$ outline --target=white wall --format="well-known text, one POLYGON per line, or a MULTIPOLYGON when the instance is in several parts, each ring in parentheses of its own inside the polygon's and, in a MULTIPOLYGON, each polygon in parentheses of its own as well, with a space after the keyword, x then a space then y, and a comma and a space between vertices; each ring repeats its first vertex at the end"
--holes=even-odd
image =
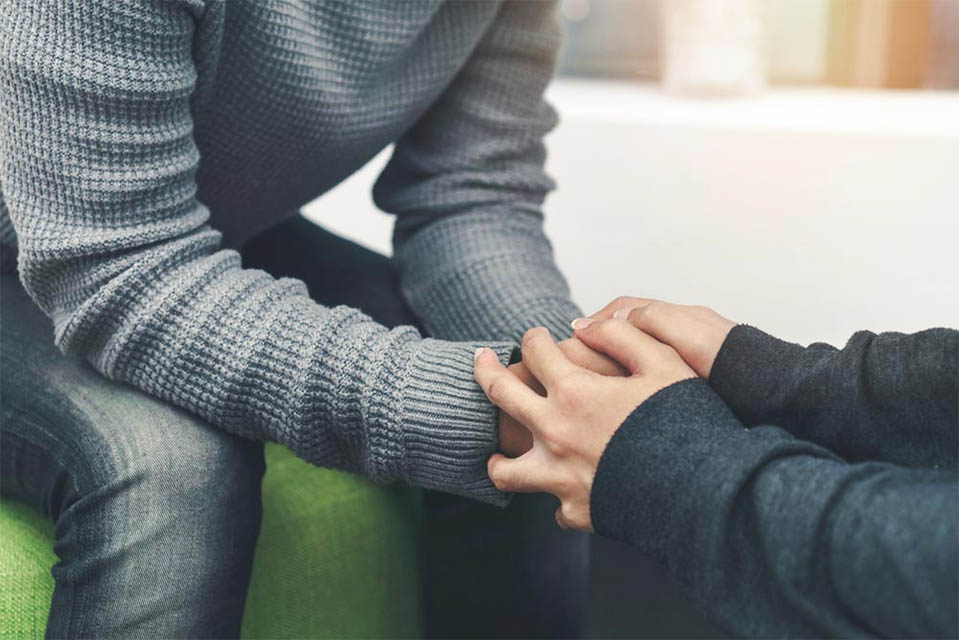
MULTIPOLYGON (((881 93, 834 90, 774 90, 758 98, 716 101, 688 101, 665 96, 653 87, 565 80, 555 84, 550 95, 564 119, 549 140, 548 169, 561 186, 546 202, 547 229, 577 302, 589 312, 621 293, 710 305, 729 316, 799 342, 822 340, 840 343, 859 328, 912 331, 931 326, 959 326, 959 117, 959 93, 881 93)), ((387 156, 381 154, 358 174, 306 209, 310 216, 333 230, 388 254, 392 219, 374 209, 368 189, 387 156)))

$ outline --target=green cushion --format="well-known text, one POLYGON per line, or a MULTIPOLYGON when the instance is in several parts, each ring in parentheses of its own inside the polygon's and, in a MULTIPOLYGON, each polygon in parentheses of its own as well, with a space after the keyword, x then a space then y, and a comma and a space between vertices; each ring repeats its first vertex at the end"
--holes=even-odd
MULTIPOLYGON (((417 542, 421 518, 420 497, 416 491, 400 486, 383 487, 357 476, 313 467, 277 445, 266 445, 268 468, 263 487, 264 517, 242 629, 243 637, 409 637, 419 635, 419 591, 417 542)), ((52 550, 52 525, 43 516, 17 501, 5 499, 0 503, 0 638, 43 637, 53 586, 50 569, 57 559, 52 550)))
POLYGON ((264 517, 242 631, 244 637, 407 637, 419 635, 419 577, 417 547, 421 511, 419 493, 401 485, 382 487, 358 476, 313 467, 277 445, 266 445, 267 471, 263 488, 264 517))
POLYGON ((40 513, 20 502, 4 499, 0 504, 0 638, 43 638, 53 590, 53 582, 50 570, 56 559, 52 546, 52 523, 40 513))

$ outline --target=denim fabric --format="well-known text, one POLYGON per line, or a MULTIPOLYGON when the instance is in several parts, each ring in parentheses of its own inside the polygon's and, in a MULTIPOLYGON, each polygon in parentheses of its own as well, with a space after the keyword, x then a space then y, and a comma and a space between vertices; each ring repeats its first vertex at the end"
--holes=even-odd
POLYGON ((260 520, 260 481, 264 468, 261 444, 240 439, 123 384, 109 381, 83 362, 63 356, 53 344, 51 323, 25 294, 15 276, 3 276, 0 294, 3 333, 0 342, 0 464, 3 493, 24 498, 55 520, 55 551, 60 561, 53 568, 55 586, 47 631, 48 637, 234 637, 238 635, 260 520))
MULTIPOLYGON (((102 376, 83 362, 63 356, 53 345, 51 323, 29 299, 13 275, 1 278, 0 405, 2 412, 2 490, 27 499, 55 520, 55 549, 60 559, 53 572, 56 584, 47 634, 52 637, 210 637, 237 636, 260 519, 261 444, 233 437, 180 410, 102 376)), ((423 552, 424 630, 430 636, 576 636, 579 632, 588 571, 587 537, 559 530, 552 519, 553 499, 548 496, 518 496, 506 510, 458 497, 427 493, 423 552)), ((393 261, 340 238, 296 215, 253 240, 242 252, 245 266, 303 279, 317 302, 356 306, 388 326, 417 323, 399 295, 393 261)))

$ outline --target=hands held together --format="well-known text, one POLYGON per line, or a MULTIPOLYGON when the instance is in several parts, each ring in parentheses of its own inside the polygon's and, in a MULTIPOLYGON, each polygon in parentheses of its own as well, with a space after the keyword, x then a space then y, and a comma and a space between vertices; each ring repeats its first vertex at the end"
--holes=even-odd
POLYGON ((487 472, 500 491, 553 493, 562 503, 556 514, 558 524, 564 528, 592 531, 589 506, 593 477, 606 444, 629 414, 656 392, 679 381, 697 376, 707 378, 722 344, 735 323, 704 307, 686 306, 639 298, 619 297, 591 317, 574 320, 575 337, 556 343, 543 327, 529 330, 522 341, 523 361, 505 368, 490 349, 481 349, 476 352, 475 377, 492 403, 500 408, 500 442, 505 455, 497 453, 490 458, 487 472))

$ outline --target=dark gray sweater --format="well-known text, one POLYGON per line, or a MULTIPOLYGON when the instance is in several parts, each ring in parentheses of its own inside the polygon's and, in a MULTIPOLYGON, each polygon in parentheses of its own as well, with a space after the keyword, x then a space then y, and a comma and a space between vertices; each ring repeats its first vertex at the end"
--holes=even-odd
POLYGON ((600 462, 592 490, 592 519, 597 532, 632 544, 664 562, 695 603, 728 632, 750 636, 885 636, 956 637, 959 633, 959 491, 957 476, 959 377, 959 332, 939 328, 912 335, 857 333, 842 351, 819 343, 806 348, 781 341, 753 328, 739 325, 730 333, 715 362, 710 381, 689 380, 667 387, 637 408, 612 438, 600 462))
POLYGON ((553 184, 544 171, 543 137, 557 119, 542 97, 561 37, 551 2, 348 1, 174 0, 163 2, 100 0, 12 0, 0 2, 0 263, 11 263, 16 254, 23 287, 53 322, 51 338, 66 353, 86 359, 105 375, 188 410, 237 435, 279 442, 312 463, 502 503, 505 497, 488 480, 485 461, 497 448, 496 412, 473 378, 473 350, 489 345, 504 357, 530 326, 545 325, 558 337, 570 335, 569 320, 579 315, 542 230, 541 203, 553 184), (327 308, 311 300, 304 283, 244 268, 234 248, 328 190, 389 144, 395 149, 372 194, 380 208, 397 216, 394 251, 405 299, 433 339, 423 339, 411 326, 389 330, 353 308, 327 308))

